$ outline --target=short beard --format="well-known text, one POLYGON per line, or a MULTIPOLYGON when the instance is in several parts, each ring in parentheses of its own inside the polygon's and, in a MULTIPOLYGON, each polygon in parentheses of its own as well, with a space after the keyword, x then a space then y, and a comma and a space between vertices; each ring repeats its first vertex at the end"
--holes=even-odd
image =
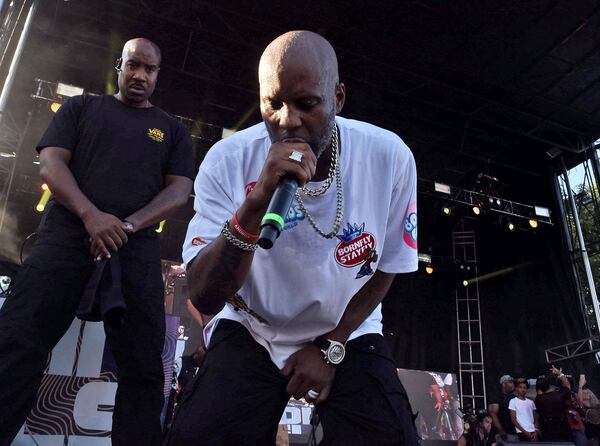
MULTIPOLYGON (((327 123, 325 124, 317 138, 317 142, 307 142, 318 160, 322 154, 324 154, 331 145, 335 121, 336 111, 333 107, 327 119, 327 123)), ((266 128, 272 143, 277 142, 266 120, 262 119, 266 128)))
POLYGON ((311 146, 316 157, 318 159, 325 153, 332 143, 333 132, 335 129, 335 115, 336 117, 335 109, 332 110, 327 120, 327 124, 324 128, 320 135, 316 144, 311 146))

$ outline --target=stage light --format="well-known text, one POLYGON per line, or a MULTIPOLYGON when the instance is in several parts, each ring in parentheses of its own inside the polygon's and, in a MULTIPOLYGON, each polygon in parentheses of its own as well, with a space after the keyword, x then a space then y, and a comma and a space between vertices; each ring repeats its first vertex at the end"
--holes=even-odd
POLYGON ((473 214, 477 215, 478 217, 481 213, 481 208, 478 206, 473 206, 472 209, 473 214))
POLYGON ((515 230, 515 226, 514 223, 513 223, 509 221, 506 226, 507 229, 511 232, 513 232, 515 230))
POLYGON ((448 185, 440 183, 434 182, 434 190, 437 192, 443 193, 449 195, 451 195, 451 187, 448 185))
POLYGON ((531 228, 535 228, 534 229, 538 227, 538 221, 535 219, 530 219, 529 222, 529 226, 530 224, 531 228))
POLYGON ((547 208, 536 206, 534 206, 534 208, 536 216, 550 218, 550 210, 547 208))
POLYGON ((57 102, 54 102, 50 104, 50 110, 54 113, 55 113, 60 109, 61 105, 61 104, 57 102))
POLYGON ((51 193, 49 189, 43 191, 41 198, 35 208, 37 212, 43 212, 45 208, 45 206, 49 200, 51 195, 51 193))
POLYGON ((223 128, 222 131, 222 138, 225 138, 232 135, 236 133, 236 131, 235 129, 223 128))
POLYGON ((41 188, 44 192, 45 191, 49 190, 49 188, 47 184, 45 183, 44 182, 41 186, 41 188))
POLYGON ((463 280, 462 284, 464 284, 462 285, 466 287, 470 284, 469 283, 467 280, 463 280))
POLYGON ((166 220, 164 220, 159 223, 159 227, 155 230, 155 232, 160 233, 163 231, 164 226, 166 222, 166 220))
POLYGON ((427 265, 425 269, 426 273, 428 274, 432 274, 434 271, 433 267, 431 265, 427 265))
POLYGON ((57 85, 56 92, 57 95, 62 96, 70 97, 79 95, 83 94, 84 90, 83 88, 63 83, 59 82, 57 85))
POLYGON ((447 216, 450 216, 452 213, 452 209, 448 206, 443 206, 442 209, 442 213, 447 216))
POLYGON ((418 260, 427 264, 430 264, 431 262, 431 255, 424 253, 418 253, 418 260))

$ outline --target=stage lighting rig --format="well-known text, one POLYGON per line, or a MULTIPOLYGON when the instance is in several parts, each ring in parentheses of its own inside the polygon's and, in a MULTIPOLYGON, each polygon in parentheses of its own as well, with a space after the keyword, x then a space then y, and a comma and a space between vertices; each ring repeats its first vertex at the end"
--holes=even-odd
POLYGON ((518 220, 527 220, 532 228, 537 228, 540 224, 553 225, 550 209, 544 207, 527 204, 505 199, 499 196, 497 192, 490 184, 497 184, 497 178, 482 174, 479 179, 478 190, 469 190, 427 180, 419 179, 418 190, 420 194, 428 195, 442 202, 442 214, 447 215, 455 214, 459 204, 469 210, 465 211, 472 216, 482 217, 485 213, 487 217, 494 214, 508 216, 516 229, 518 220))
POLYGON ((63 102, 70 97, 83 94, 85 90, 81 87, 76 86, 61 82, 56 83, 39 79, 35 79, 37 86, 35 93, 31 95, 32 98, 42 100, 48 102, 50 110, 55 113, 59 110, 63 102))
POLYGON ((71 97, 83 94, 84 90, 83 88, 64 83, 58 81, 55 92, 57 96, 67 97, 71 97))

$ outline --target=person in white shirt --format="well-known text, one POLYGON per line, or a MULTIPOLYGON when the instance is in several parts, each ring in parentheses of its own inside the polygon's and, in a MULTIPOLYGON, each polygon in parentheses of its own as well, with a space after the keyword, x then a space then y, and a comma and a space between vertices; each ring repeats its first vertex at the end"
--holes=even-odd
POLYGON ((526 396, 528 386, 526 381, 522 380, 517 383, 517 396, 508 402, 512 421, 515 426, 520 441, 538 441, 539 422, 535 404, 532 400, 526 398, 526 396))
POLYGON ((279 420, 290 396, 314 401, 324 430, 323 445, 343 444, 414 445, 418 442, 409 401, 382 336, 381 303, 396 274, 417 270, 416 170, 413 155, 401 139, 391 132, 366 123, 339 117, 346 95, 345 85, 339 81, 336 55, 330 44, 320 35, 305 31, 293 31, 276 38, 264 51, 259 65, 260 105, 263 122, 216 143, 202 163, 195 184, 195 214, 190 223, 183 249, 191 301, 203 314, 216 314, 204 330, 207 353, 193 389, 183 399, 168 438, 168 445, 273 445, 279 420), (278 183, 287 175, 296 177, 300 185, 289 213, 281 219, 282 234, 271 250, 256 250, 260 225, 278 183))

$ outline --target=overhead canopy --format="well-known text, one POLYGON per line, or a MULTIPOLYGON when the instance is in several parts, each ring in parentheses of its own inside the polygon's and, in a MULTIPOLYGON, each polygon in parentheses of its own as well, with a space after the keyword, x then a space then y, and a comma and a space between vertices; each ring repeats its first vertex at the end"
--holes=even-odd
MULTIPOLYGON (((14 113, 23 115, 32 109, 33 78, 70 83, 95 93, 113 92, 116 78, 114 63, 125 40, 142 35, 158 42, 164 56, 154 102, 168 111, 222 127, 240 129, 259 121, 257 94, 257 65, 262 50, 276 36, 291 29, 310 29, 325 35, 337 50, 342 81, 347 85, 348 97, 342 115, 371 122, 398 132, 415 153, 420 177, 471 188, 478 173, 490 172, 506 183, 542 178, 553 161, 545 152, 571 154, 583 150, 600 136, 600 6, 596 1, 505 0, 496 2, 448 1, 358 2, 209 1, 115 0, 39 2, 11 99, 14 113)), ((30 139, 25 139, 15 183, 18 192, 31 194, 29 201, 17 194, 13 206, 26 205, 29 215, 19 217, 24 235, 32 231, 39 216, 30 210, 40 196, 33 146, 51 116, 46 103, 43 116, 30 127, 30 139)), ((198 144, 199 156, 209 147, 214 135, 198 144)), ((189 215, 180 217, 182 227, 189 215)))
POLYGON ((163 49, 164 59, 158 96, 168 110, 228 127, 245 126, 256 121, 257 62, 264 45, 284 31, 302 28, 318 31, 330 40, 338 52, 342 80, 348 85, 348 101, 344 115, 365 119, 397 131, 415 150, 422 175, 460 181, 470 170, 489 162, 535 173, 544 172, 545 152, 556 147, 564 152, 578 152, 600 135, 600 4, 594 1, 528 1, 512 0, 497 2, 448 1, 368 2, 251 2, 235 1, 209 2, 185 0, 174 2, 143 0, 125 1, 105 0, 93 2, 43 2, 36 32, 43 34, 37 54, 45 62, 70 66, 71 82, 103 88, 108 71, 97 69, 108 65, 125 39, 140 34, 156 40, 163 49), (46 51, 50 42, 53 52, 46 51))

